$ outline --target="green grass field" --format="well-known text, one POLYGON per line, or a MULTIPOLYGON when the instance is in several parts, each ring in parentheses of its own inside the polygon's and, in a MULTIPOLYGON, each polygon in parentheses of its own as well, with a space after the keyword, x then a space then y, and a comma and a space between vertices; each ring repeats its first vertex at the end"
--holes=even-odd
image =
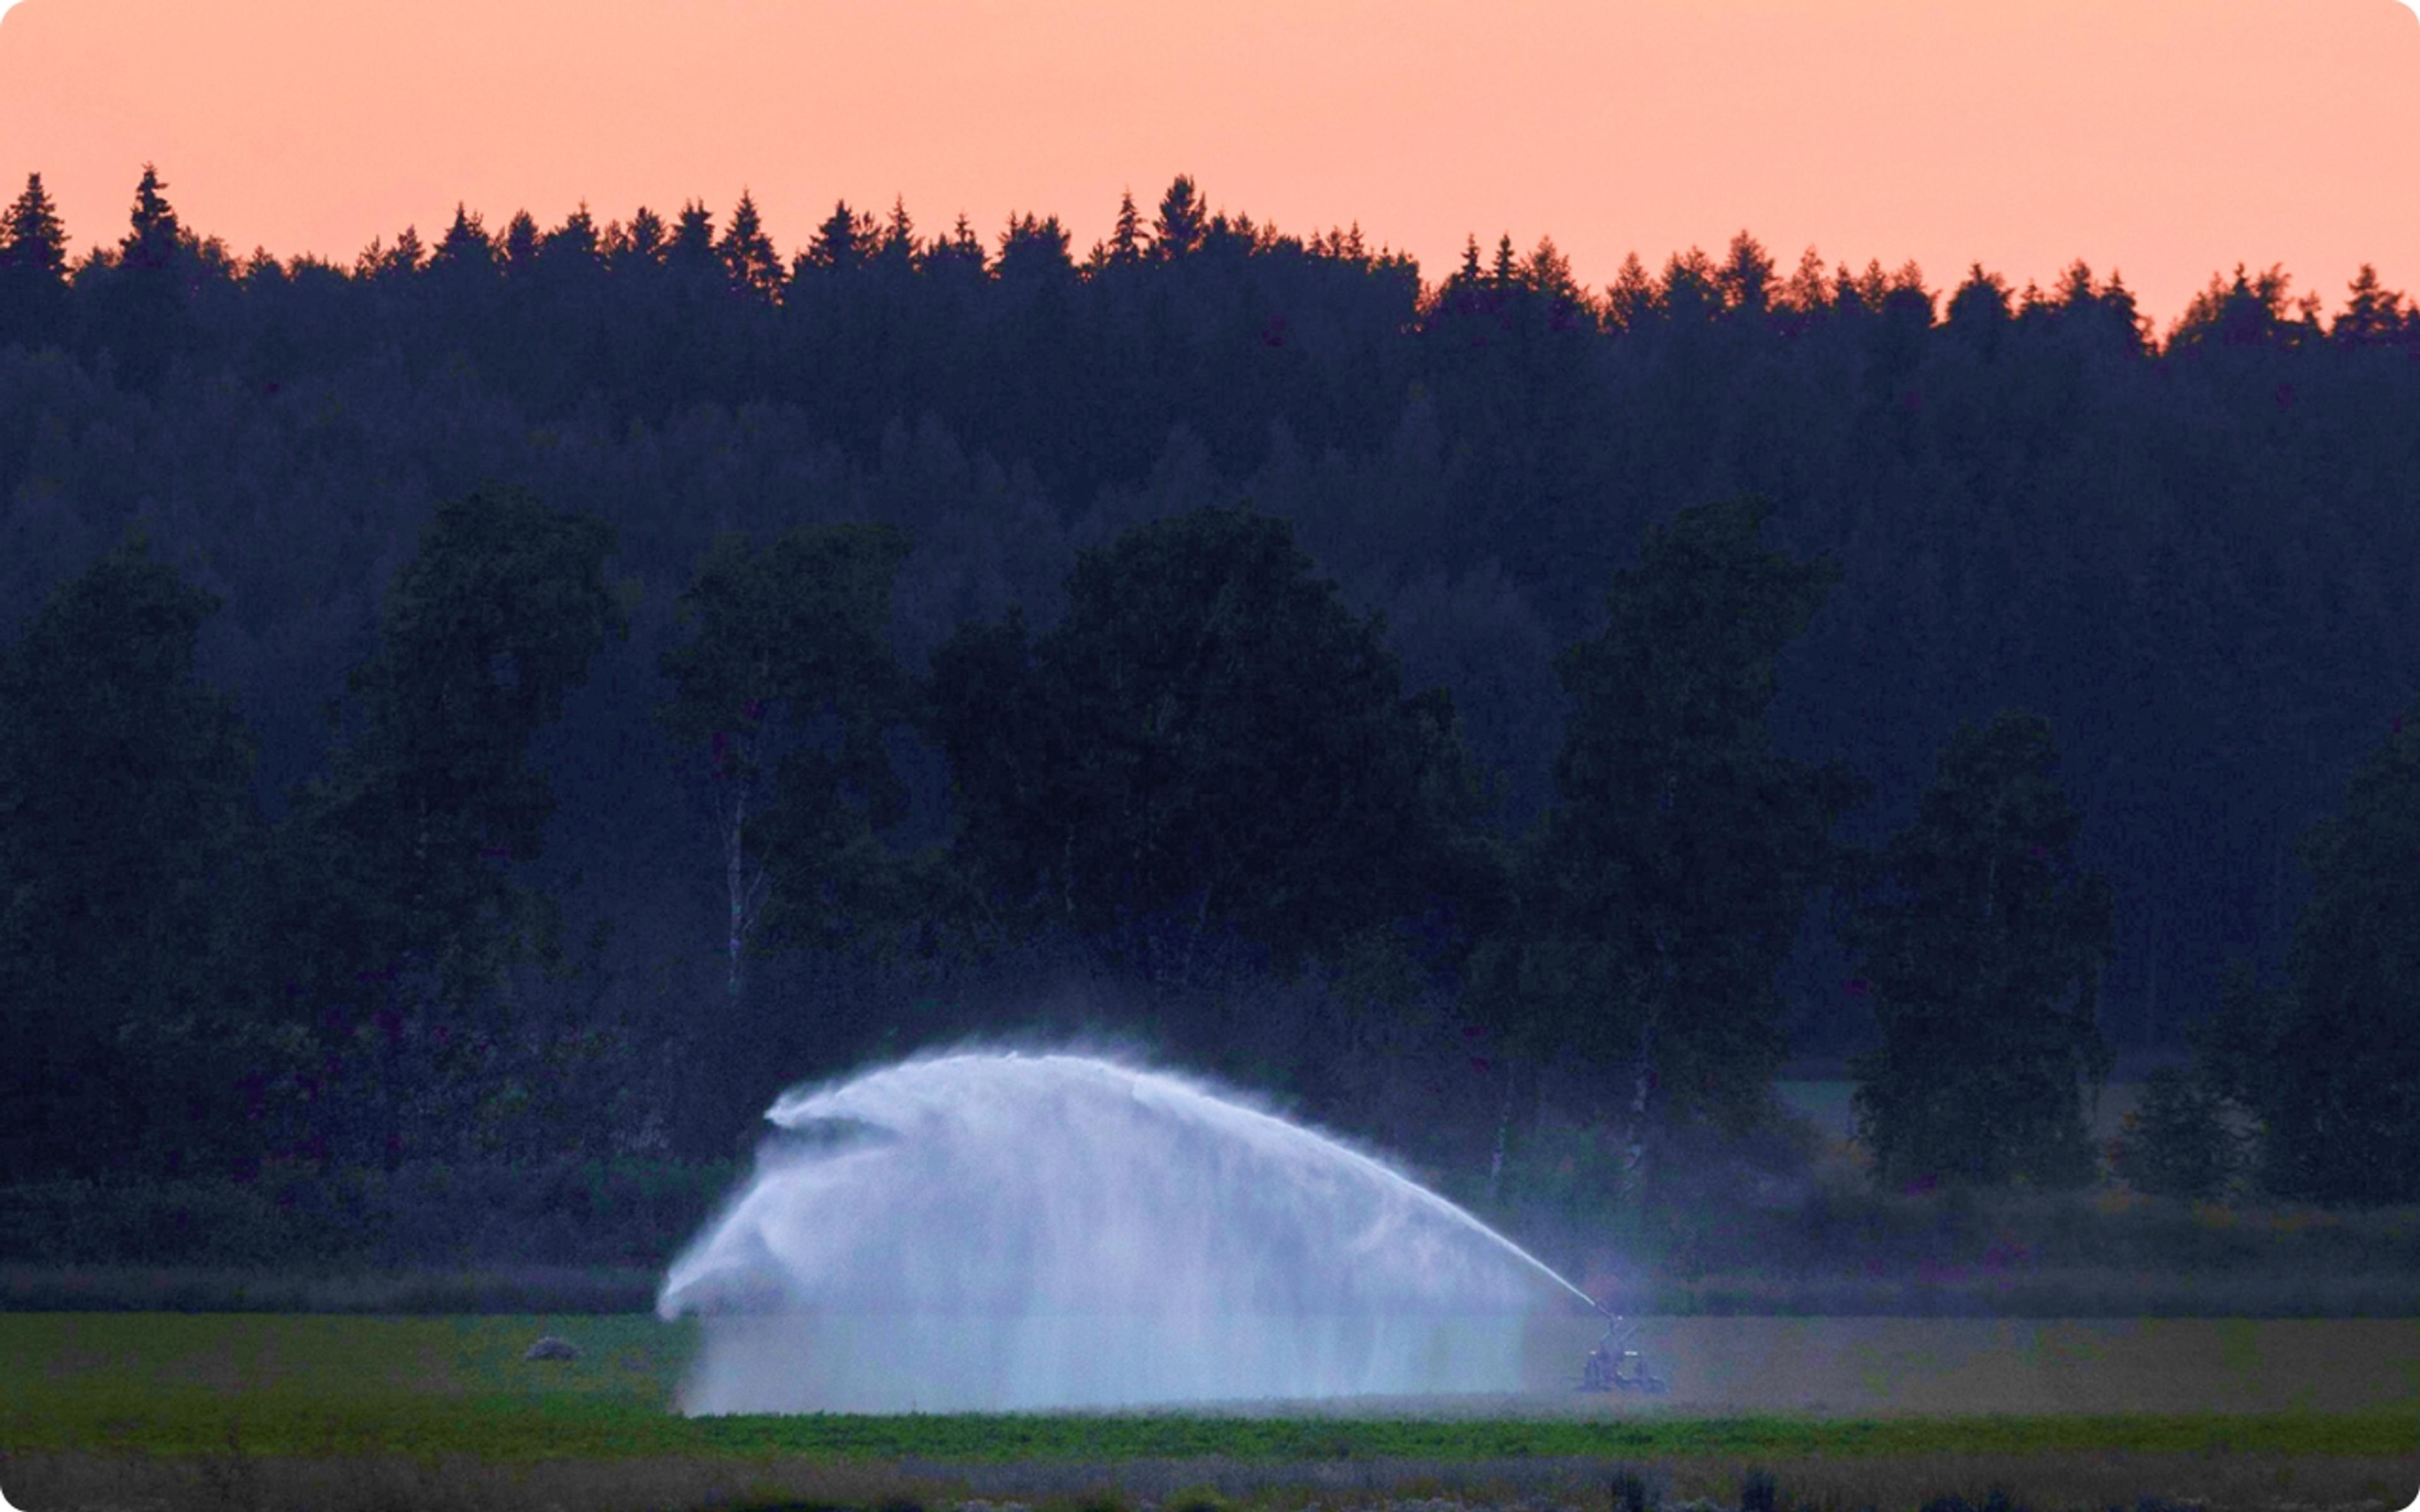
MULTIPOLYGON (((87 1314, 0 1316, 0 1482, 30 1512, 73 1505, 427 1505, 438 1479, 454 1483, 458 1505, 544 1505, 530 1478, 572 1477, 558 1505, 735 1506, 769 1497, 850 1504, 998 1492, 1047 1502, 1109 1487, 1128 1497, 1194 1480, 1255 1497, 1511 1487, 1543 1494, 1618 1462, 1663 1466, 1677 1487, 1738 1475, 1750 1463, 1790 1468, 1802 1485, 1897 1485, 1922 1471, 1947 1485, 1978 1477, 2066 1486, 2083 1505, 2109 1474, 2149 1478, 2134 1494, 2197 1489, 2210 1504, 2401 1505, 2397 1465, 2420 1462, 2420 1395, 2336 1399, 2336 1410, 1988 1413, 1939 1394, 1932 1409, 1864 1415, 1730 1412, 1543 1396, 1466 1404, 1461 1415, 1248 1412, 1089 1415, 681 1418, 669 1409, 697 1332, 638 1316, 428 1318, 87 1314), (566 1363, 524 1362, 525 1346, 549 1331, 579 1340, 584 1357, 566 1363)), ((2389 1321, 2366 1345, 2409 1353, 2420 1328, 2389 1321)), ((2210 1324, 2217 1342, 2155 1337, 2190 1368, 2195 1347, 2226 1351, 2225 1324, 2210 1324)), ((2366 1346, 2340 1323, 2320 1356, 2366 1346)), ((1854 1506, 1853 1490, 1816 1499, 1854 1506)))

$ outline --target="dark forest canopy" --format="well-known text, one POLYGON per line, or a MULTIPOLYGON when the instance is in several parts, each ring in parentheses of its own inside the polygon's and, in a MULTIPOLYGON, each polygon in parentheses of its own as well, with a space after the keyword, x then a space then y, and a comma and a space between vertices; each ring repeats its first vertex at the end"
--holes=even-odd
MULTIPOLYGON (((1080 254, 1055 217, 1020 213, 994 236, 840 206, 786 261, 752 205, 489 225, 466 207, 441 233, 374 241, 351 264, 235 255, 177 216, 166 182, 146 168, 125 236, 78 258, 38 177, 0 218, 0 640, 29 635, 44 604, 100 563, 194 625, 201 682, 231 701, 256 764, 194 697, 158 687, 216 764, 187 779, 213 794, 248 773, 260 812, 194 834, 195 869, 263 825, 302 845, 394 737, 373 696, 398 592, 442 509, 490 488, 570 521, 556 548, 591 650, 554 722, 532 720, 513 836, 464 853, 513 885, 452 874, 428 886, 490 932, 555 949, 555 973, 519 990, 522 1012, 740 1046, 693 1074, 728 1129, 775 1084, 877 1050, 1001 1024, 1022 1011, 984 995, 1114 980, 1065 1022, 1126 1029, 1097 1000, 1143 990, 1246 1072, 1353 1117, 1379 1093, 1279 1034, 1216 1028, 1247 978, 1272 1006, 1391 992, 1458 1033, 1460 953, 1507 905, 1534 821, 1554 812, 1573 698, 1557 659, 1621 622, 1606 593, 1683 509, 1757 496, 1771 549, 1838 574, 1771 665, 1773 771, 1854 771, 1867 795, 1836 834, 1872 848, 1911 822, 1953 735, 2015 709, 2046 718, 2078 821, 2074 863, 2106 881, 2111 915, 2100 1031, 2119 1046, 2167 1046, 2216 1004, 2228 960, 2282 972, 2309 881, 2296 850, 2420 686, 2420 312, 2365 270, 2333 316, 2277 270, 2224 274, 2161 336, 2119 281, 2076 264, 2051 287, 2016 290, 1978 266, 1942 290, 1915 268, 1782 266, 1748 234, 1582 288, 1553 244, 1471 246, 1440 280, 1350 229, 1295 236, 1219 209, 1187 177, 1080 254), (1031 893, 1058 878, 1016 764, 1061 766, 1125 706, 1019 681, 1119 656, 1155 632, 1100 575, 1114 552, 1151 557, 1141 527, 1237 510, 1284 525, 1301 572, 1263 585, 1367 685, 1351 735, 1402 758, 1385 779, 1425 795, 1398 844, 1424 877, 1500 879, 1426 921, 1415 970, 1370 947, 1373 894, 1295 876, 1288 896, 1360 909, 1323 950, 1315 916, 1213 899, 1233 949, 1144 954, 1185 968, 1146 990, 1061 931, 1099 931, 1123 896, 1111 881, 1047 925, 1032 906, 969 910, 970 869, 930 862, 970 834, 1031 893), (682 609, 717 542, 860 525, 896 533, 886 631, 902 678, 962 690, 954 726, 872 661, 897 792, 851 787, 872 748, 793 777, 830 854, 892 857, 866 896, 955 918, 989 955, 982 972, 904 965, 825 918, 736 995, 733 795, 724 748, 661 712, 697 623, 682 609), (994 745, 967 721, 976 693, 1047 717, 994 745), (135 532, 181 588, 111 556, 135 532), (968 776, 1010 797, 970 814, 968 776)), ((1843 948, 1810 916, 1787 956, 1756 1058, 1871 1049, 1875 1011, 1843 948)), ((1131 773, 1062 773, 1089 801, 1124 802, 1131 773)), ((1165 755, 1199 785, 1226 779, 1205 750, 1174 739, 1165 755)), ((799 711, 799 729, 855 717, 836 693, 799 711)), ((1134 895, 1169 905, 1177 872, 1143 869, 1134 895)), ((1236 868, 1263 865, 1231 825, 1236 868)))

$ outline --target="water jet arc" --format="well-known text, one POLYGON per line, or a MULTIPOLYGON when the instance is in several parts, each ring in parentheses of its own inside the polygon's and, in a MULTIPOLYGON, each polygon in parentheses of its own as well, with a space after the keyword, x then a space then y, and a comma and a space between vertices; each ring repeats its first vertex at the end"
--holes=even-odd
POLYGON ((1519 1389, 1522 1323, 1542 1300, 1541 1280, 1597 1305, 1544 1261, 1380 1160, 1191 1079, 1078 1055, 968 1054, 921 1058, 780 1099, 767 1116, 779 1129, 742 1191, 671 1268, 658 1301, 660 1315, 702 1314, 706 1336, 681 1403, 690 1412, 832 1411, 993 1411, 1519 1389))

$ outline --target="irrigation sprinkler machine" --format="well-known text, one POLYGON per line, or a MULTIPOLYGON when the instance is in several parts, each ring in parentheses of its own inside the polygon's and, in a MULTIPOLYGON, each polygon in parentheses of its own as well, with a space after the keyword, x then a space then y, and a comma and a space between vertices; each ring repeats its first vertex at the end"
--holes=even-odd
POLYGON ((1590 1304, 1606 1322, 1606 1332, 1585 1359, 1576 1390, 1583 1393, 1609 1395, 1619 1393, 1661 1396, 1668 1391, 1669 1379, 1651 1369, 1642 1352, 1632 1345, 1641 1326, 1590 1298, 1590 1304))

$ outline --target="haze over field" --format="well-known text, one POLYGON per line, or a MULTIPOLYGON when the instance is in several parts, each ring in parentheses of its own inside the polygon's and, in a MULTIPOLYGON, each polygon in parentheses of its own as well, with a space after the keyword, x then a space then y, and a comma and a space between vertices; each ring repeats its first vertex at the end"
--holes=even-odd
POLYGON ((1716 250, 1744 226, 1789 261, 1811 242, 1832 261, 1918 261, 1936 284, 1975 263, 2048 286, 2073 258, 2120 272, 2163 329, 2217 270, 2277 264, 2332 301, 2365 260, 2393 287, 2420 284, 2420 202, 2380 173, 2420 145, 2420 22, 2397 0, 2035 0, 2002 7, 1886 0, 1629 0, 1584 7, 1521 0, 1480 13, 1443 0, 1179 0, 1141 7, 1099 0, 956 0, 919 7, 763 0, 445 0, 386 9, 286 0, 26 0, 0 27, 0 183, 43 173, 80 247, 116 237, 139 164, 158 162, 189 222, 245 250, 337 258, 411 224, 433 239, 461 200, 498 225, 522 207, 551 225, 583 200, 603 219, 700 198, 720 210, 749 189, 782 244, 801 243, 836 199, 877 208, 898 195, 934 229, 963 209, 988 239, 1013 210, 1061 215, 1081 249, 1108 233, 1122 188, 1147 198, 1175 172, 1192 173, 1217 203, 1303 234, 1355 218, 1373 239, 1414 252, 1432 282, 1450 270, 1466 235, 1558 241, 1584 285, 1604 285, 1634 249, 1652 266, 1692 243, 1716 250))

